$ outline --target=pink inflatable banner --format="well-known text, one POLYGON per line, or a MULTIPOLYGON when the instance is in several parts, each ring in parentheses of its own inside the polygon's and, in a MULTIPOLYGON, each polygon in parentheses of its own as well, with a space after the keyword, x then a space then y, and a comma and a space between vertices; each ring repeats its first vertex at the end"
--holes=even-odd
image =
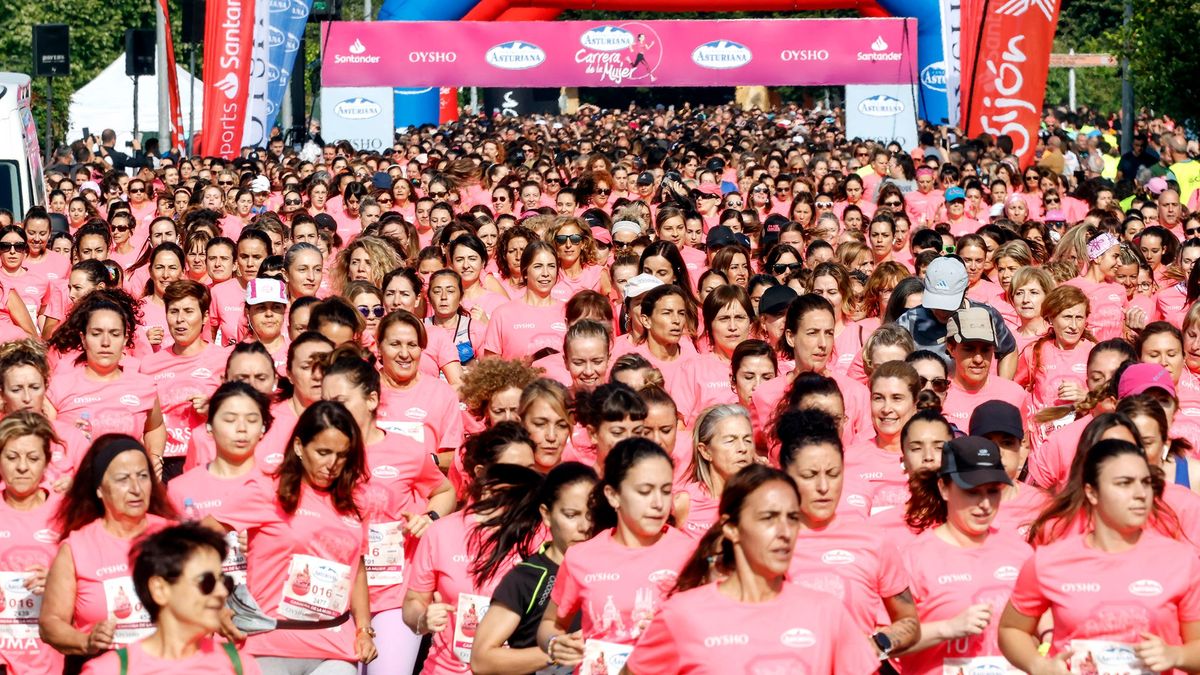
POLYGON ((916 19, 888 18, 884 19, 811 19, 601 22, 580 21, 526 22, 342 22, 323 24, 323 84, 331 86, 632 87, 661 86, 908 84, 916 82, 916 19))

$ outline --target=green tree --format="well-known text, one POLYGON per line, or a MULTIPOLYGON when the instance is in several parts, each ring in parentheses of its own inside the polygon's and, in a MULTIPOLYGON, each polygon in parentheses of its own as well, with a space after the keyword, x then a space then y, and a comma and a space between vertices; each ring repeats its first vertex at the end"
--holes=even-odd
POLYGON ((1196 48, 1200 41, 1200 3, 1183 0, 1136 0, 1129 35, 1129 50, 1130 66, 1135 88, 1135 105, 1149 107, 1156 113, 1169 115, 1194 131, 1200 128, 1200 58, 1196 48))

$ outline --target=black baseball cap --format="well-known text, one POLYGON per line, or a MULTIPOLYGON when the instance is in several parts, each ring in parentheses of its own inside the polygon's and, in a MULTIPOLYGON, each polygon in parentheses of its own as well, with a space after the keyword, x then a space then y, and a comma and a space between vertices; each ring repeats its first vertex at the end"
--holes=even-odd
POLYGON ((1024 431, 1020 412, 1017 407, 1008 402, 997 400, 990 400, 976 407, 971 416, 969 424, 969 432, 971 436, 984 437, 988 434, 996 432, 1004 433, 1019 439, 1024 439, 1024 431))
POLYGON ((745 236, 733 232, 729 226, 719 225, 711 229, 706 236, 706 247, 711 251, 727 246, 734 245, 738 245, 749 246, 749 241, 745 236))
POLYGON ((798 296, 797 292, 789 286, 778 285, 767 288, 760 298, 758 310, 758 315, 772 315, 781 314, 786 311, 791 304, 798 296))
POLYGON ((985 484, 994 483, 1013 484, 1004 469, 999 448, 996 444, 985 438, 977 436, 964 436, 945 443, 943 447, 942 464, 938 472, 939 476, 951 478, 959 487, 970 490, 985 484))
POLYGON ((653 185, 655 178, 654 173, 647 171, 640 174, 637 179, 637 184, 641 186, 646 186, 653 185))

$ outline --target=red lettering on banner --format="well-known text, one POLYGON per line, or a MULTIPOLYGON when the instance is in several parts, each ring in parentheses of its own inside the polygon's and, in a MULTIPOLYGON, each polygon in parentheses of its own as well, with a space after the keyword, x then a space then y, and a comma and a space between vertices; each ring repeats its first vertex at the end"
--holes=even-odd
POLYGON ((1013 140, 1014 152, 1024 168, 1033 162, 1041 120, 1040 112, 1044 97, 1051 50, 1059 12, 1059 0, 969 0, 962 5, 962 123, 970 137, 984 132, 994 136, 1007 135, 1013 140))
POLYGON ((203 81, 204 80, 204 112, 200 143, 204 154, 232 158, 239 153, 248 110, 250 55, 253 45, 254 5, 243 6, 243 0, 207 0, 203 81))

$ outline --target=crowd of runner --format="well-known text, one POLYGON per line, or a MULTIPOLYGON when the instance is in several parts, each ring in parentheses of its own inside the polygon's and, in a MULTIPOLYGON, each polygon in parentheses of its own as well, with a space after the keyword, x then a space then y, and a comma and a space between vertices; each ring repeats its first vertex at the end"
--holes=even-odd
POLYGON ((1200 163, 1195 142, 1165 119, 1138 119, 1133 151, 1124 154, 1108 121, 1048 113, 1034 162, 1021 165, 1007 137, 969 139, 929 127, 914 148, 847 140, 836 115, 790 108, 773 115, 722 108, 583 110, 573 116, 472 119, 407 131, 382 155, 314 138, 297 150, 277 140, 232 160, 119 153, 111 132, 58 149, 46 173, 48 201, 19 215, 0 211, 0 659, 10 675, 256 673, 271 675, 611 673, 1200 673, 1200 163))

